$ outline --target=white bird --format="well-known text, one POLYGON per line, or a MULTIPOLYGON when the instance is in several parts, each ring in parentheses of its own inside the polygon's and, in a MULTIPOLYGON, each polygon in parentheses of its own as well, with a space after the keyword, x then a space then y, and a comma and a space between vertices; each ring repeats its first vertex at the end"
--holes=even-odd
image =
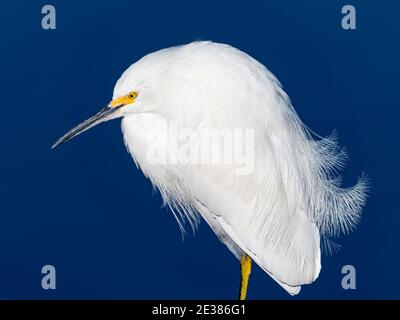
MULTIPOLYGON (((266 67, 242 51, 225 44, 203 41, 161 50, 147 55, 129 67, 115 85, 112 101, 98 113, 70 131, 56 142, 53 147, 104 121, 122 117, 122 130, 125 144, 137 165, 160 192, 164 201, 172 210, 183 229, 185 219, 195 228, 202 216, 219 238, 241 262, 242 276, 240 298, 245 300, 252 260, 292 295, 298 294, 302 285, 312 283, 320 274, 322 240, 352 230, 359 220, 362 207, 365 202, 367 182, 363 175, 352 188, 340 188, 337 170, 341 168, 346 156, 333 137, 323 138, 313 133, 302 123, 278 80, 266 67), (252 139, 245 140, 246 148, 252 148, 249 170, 239 173, 240 165, 234 161, 185 161, 178 157, 168 157, 172 149, 184 147, 180 138, 184 129, 189 139, 185 147, 199 146, 202 134, 208 130, 250 132, 252 139), (158 154, 164 161, 154 161, 153 154, 158 154)), ((213 139, 208 146, 212 156, 220 155, 226 148, 226 140, 213 139)), ((239 143, 234 138, 230 147, 237 148, 239 143)))

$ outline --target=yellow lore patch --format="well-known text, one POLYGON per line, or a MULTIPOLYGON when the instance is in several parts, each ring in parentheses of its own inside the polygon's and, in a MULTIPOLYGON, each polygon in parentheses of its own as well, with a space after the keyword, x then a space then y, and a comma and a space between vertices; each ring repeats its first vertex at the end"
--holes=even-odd
POLYGON ((120 106, 122 105, 123 106, 130 104, 134 102, 138 95, 138 92, 134 91, 124 96, 119 97, 111 101, 110 105, 113 107, 120 106))

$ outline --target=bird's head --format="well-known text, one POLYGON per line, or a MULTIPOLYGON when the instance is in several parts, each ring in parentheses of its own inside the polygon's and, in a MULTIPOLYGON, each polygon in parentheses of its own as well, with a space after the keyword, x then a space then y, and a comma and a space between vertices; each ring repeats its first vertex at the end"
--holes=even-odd
POLYGON ((95 126, 100 123, 113 119, 121 117, 128 113, 134 112, 134 105, 139 95, 139 91, 131 91, 126 94, 119 95, 110 102, 107 106, 102 109, 97 113, 88 119, 76 126, 65 134, 60 139, 56 141, 52 147, 53 148, 71 139, 81 133, 95 126))

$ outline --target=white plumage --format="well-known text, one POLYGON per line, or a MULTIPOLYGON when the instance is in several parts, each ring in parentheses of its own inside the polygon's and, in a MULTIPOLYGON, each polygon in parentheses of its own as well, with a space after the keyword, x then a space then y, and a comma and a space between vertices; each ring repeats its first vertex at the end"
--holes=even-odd
MULTIPOLYGON (((164 201, 172 209, 182 229, 186 220, 195 228, 199 220, 199 214, 204 218, 223 243, 239 258, 246 253, 266 272, 291 294, 298 294, 301 285, 313 282, 318 276, 321 267, 320 243, 322 237, 336 236, 351 230, 359 220, 361 209, 365 201, 366 181, 363 177, 351 188, 342 189, 337 174, 345 159, 344 151, 337 147, 334 137, 322 138, 312 134, 300 120, 278 80, 261 64, 246 54, 228 45, 209 42, 195 42, 187 45, 161 50, 146 56, 127 69, 118 81, 114 90, 113 99, 126 95, 133 90, 139 94, 135 102, 122 108, 107 119, 121 116, 125 144, 137 164, 143 172, 160 191, 164 201), (167 154, 169 145, 166 139, 154 139, 154 131, 158 131, 159 137, 171 137, 168 127, 173 123, 180 129, 189 128, 195 133, 209 129, 250 129, 254 134, 254 167, 249 174, 237 175, 237 164, 154 163, 148 160, 149 148, 167 154)), ((222 145, 214 141, 213 152, 221 152, 222 145)))

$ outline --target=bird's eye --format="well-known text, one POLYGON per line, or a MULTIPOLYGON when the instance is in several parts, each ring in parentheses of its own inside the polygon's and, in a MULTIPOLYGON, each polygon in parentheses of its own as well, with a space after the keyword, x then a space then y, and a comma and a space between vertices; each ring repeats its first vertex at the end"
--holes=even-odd
POLYGON ((133 99, 137 97, 138 95, 139 94, 135 91, 130 93, 129 92, 129 96, 128 94, 129 98, 133 99))

